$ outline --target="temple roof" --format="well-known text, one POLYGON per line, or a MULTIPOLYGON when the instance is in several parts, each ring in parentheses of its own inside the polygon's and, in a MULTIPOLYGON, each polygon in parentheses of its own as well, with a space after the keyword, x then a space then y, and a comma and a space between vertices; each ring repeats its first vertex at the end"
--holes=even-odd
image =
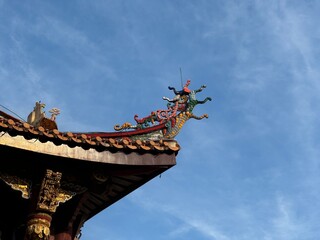
POLYGON ((83 133, 61 132, 56 129, 46 129, 41 126, 35 127, 28 123, 19 120, 5 113, 0 111, 0 149, 2 161, 0 163, 0 189, 4 197, 0 210, 2 215, 0 219, 0 229, 8 224, 14 228, 22 226, 29 213, 28 206, 32 197, 31 190, 33 186, 39 186, 40 180, 48 168, 62 173, 61 190, 72 193, 72 199, 60 205, 54 214, 52 226, 57 232, 62 231, 68 226, 73 226, 72 235, 78 234, 83 223, 98 213, 111 205, 152 179, 170 168, 176 164, 176 156, 180 148, 177 142, 171 139, 159 141, 139 139, 133 140, 117 134, 110 136, 101 137, 94 133, 83 133))
POLYGON ((89 149, 94 149, 98 151, 118 151, 120 150, 142 152, 151 152, 155 151, 160 152, 178 152, 180 148, 179 144, 175 141, 171 139, 167 140, 163 139, 159 141, 149 140, 132 140, 120 137, 121 133, 114 134, 113 137, 101 137, 96 134, 90 133, 84 133, 62 132, 56 129, 45 129, 43 126, 35 127, 26 122, 22 122, 1 111, 0 112, 0 131, 6 132, 12 136, 16 136, 18 135, 22 136, 26 139, 38 139, 41 143, 51 142, 57 145, 65 144, 72 148, 77 146, 86 150, 89 149))

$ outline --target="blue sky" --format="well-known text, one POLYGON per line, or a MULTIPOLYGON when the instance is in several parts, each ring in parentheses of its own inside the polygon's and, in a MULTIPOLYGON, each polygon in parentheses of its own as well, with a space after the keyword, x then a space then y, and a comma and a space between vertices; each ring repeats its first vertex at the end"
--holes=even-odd
POLYGON ((73 1, 34 1, 0 0, 0 81, 1 85, 0 104, 10 109, 25 118, 39 99, 47 105, 46 111, 55 106, 62 110, 57 119, 60 131, 112 131, 115 124, 133 121, 134 114, 145 116, 154 110, 164 108, 163 96, 173 97, 167 86, 180 87, 180 67, 184 80, 191 79, 190 89, 195 89, 204 84, 208 87, 198 95, 199 100, 211 95, 213 101, 197 107, 194 112, 199 115, 207 112, 210 118, 199 121, 190 120, 176 138, 181 146, 177 159, 177 165, 85 223, 81 240, 129 240, 196 240, 314 240, 319 239, 320 203, 319 133, 320 47, 320 2, 316 1, 214 0, 179 0, 151 1, 145 0, 125 1, 117 0, 73 1))

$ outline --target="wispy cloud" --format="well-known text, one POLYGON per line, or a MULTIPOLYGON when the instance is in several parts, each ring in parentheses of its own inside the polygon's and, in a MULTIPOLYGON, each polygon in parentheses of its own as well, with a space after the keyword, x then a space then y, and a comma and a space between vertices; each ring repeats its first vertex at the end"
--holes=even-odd
POLYGON ((168 233, 168 237, 175 237, 179 236, 180 237, 186 234, 190 234, 190 231, 195 231, 201 234, 205 237, 209 239, 216 240, 226 240, 230 239, 216 227, 211 223, 207 221, 207 219, 202 218, 195 213, 185 210, 176 207, 178 206, 162 204, 151 199, 150 198, 146 199, 142 202, 135 198, 131 198, 131 200, 140 205, 144 208, 150 210, 158 212, 162 212, 166 214, 170 217, 176 218, 183 222, 183 225, 176 227, 172 231, 168 233))
MULTIPOLYGON (((235 106, 247 118, 248 124, 241 127, 248 127, 252 130, 263 133, 269 132, 275 129, 284 130, 306 149, 316 145, 317 117, 320 108, 314 103, 319 101, 320 75, 317 62, 318 58, 318 39, 320 35, 318 30, 317 10, 310 8, 314 5, 305 4, 301 2, 277 1, 257 1, 237 3, 231 1, 226 4, 226 13, 220 28, 208 27, 213 32, 208 32, 206 36, 213 38, 225 34, 226 39, 232 39, 236 61, 233 66, 233 78, 231 87, 238 96, 244 99, 235 106)), ((319 154, 315 149, 310 151, 314 160, 319 154)))
MULTIPOLYGON (((300 159, 296 159, 298 165, 303 169, 308 169, 309 173, 307 178, 317 179, 317 173, 313 173, 319 165, 318 161, 320 154, 318 146, 318 136, 319 127, 317 123, 320 109, 315 103, 320 101, 319 93, 320 87, 320 71, 318 67, 318 40, 320 36, 318 29, 317 11, 317 7, 310 9, 311 5, 306 5, 297 2, 294 9, 290 1, 281 1, 279 4, 265 11, 269 25, 275 36, 276 43, 280 48, 275 55, 285 62, 292 77, 288 81, 288 87, 292 96, 292 111, 290 112, 291 118, 291 135, 298 145, 297 146, 302 153, 299 158, 303 155, 307 161, 300 159), (282 55, 287 58, 282 58, 282 55)), ((259 6, 264 9, 264 3, 259 6)))
POLYGON ((299 219, 296 212, 297 210, 293 204, 292 200, 282 195, 278 194, 275 200, 275 214, 274 218, 270 219, 271 225, 265 229, 265 234, 264 239, 269 239, 290 240, 297 239, 297 240, 302 238, 306 239, 310 239, 310 228, 309 230, 310 225, 306 222, 304 223, 302 218, 299 219))

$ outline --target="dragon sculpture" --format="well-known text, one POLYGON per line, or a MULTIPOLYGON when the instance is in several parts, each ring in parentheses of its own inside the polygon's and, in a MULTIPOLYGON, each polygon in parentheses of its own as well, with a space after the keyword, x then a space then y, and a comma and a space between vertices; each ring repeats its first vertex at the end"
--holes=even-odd
POLYGON ((121 125, 119 124, 115 125, 114 128, 117 131, 125 131, 128 133, 132 133, 136 132, 137 134, 130 135, 129 139, 135 140, 136 139, 154 139, 158 140, 164 138, 169 139, 173 139, 179 132, 187 120, 191 118, 199 120, 204 118, 208 118, 207 114, 200 116, 195 116, 192 112, 195 106, 199 104, 203 104, 207 102, 213 100, 209 97, 207 97, 202 101, 196 100, 196 94, 197 94, 207 87, 203 84, 199 89, 195 90, 190 90, 188 86, 190 85, 191 81, 188 79, 182 90, 178 91, 173 87, 167 87, 175 93, 175 96, 172 100, 167 97, 162 98, 167 101, 167 109, 153 111, 150 115, 143 118, 138 118, 138 114, 133 117, 137 124, 134 125, 128 122, 121 125), (128 131, 130 129, 135 131, 128 131))

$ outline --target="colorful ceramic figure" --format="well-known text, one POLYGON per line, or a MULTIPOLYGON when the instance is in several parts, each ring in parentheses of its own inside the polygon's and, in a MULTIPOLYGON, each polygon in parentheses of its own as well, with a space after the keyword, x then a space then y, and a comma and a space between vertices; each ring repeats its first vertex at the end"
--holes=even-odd
POLYGON ((182 90, 178 91, 173 87, 168 86, 169 90, 173 90, 175 96, 171 99, 167 97, 162 98, 167 101, 167 109, 153 111, 150 115, 143 118, 138 118, 138 114, 134 116, 134 120, 136 121, 136 125, 133 125, 127 122, 121 125, 115 125, 114 130, 119 131, 134 129, 134 131, 129 131, 130 135, 133 140, 138 138, 151 139, 159 139, 164 138, 173 139, 177 135, 184 124, 188 119, 192 118, 200 120, 204 118, 208 118, 207 114, 200 116, 195 116, 192 112, 195 106, 199 104, 203 104, 208 101, 213 100, 209 97, 205 98, 202 102, 196 99, 196 94, 202 91, 207 86, 203 85, 198 90, 190 90, 189 87, 191 81, 188 79, 182 90))

